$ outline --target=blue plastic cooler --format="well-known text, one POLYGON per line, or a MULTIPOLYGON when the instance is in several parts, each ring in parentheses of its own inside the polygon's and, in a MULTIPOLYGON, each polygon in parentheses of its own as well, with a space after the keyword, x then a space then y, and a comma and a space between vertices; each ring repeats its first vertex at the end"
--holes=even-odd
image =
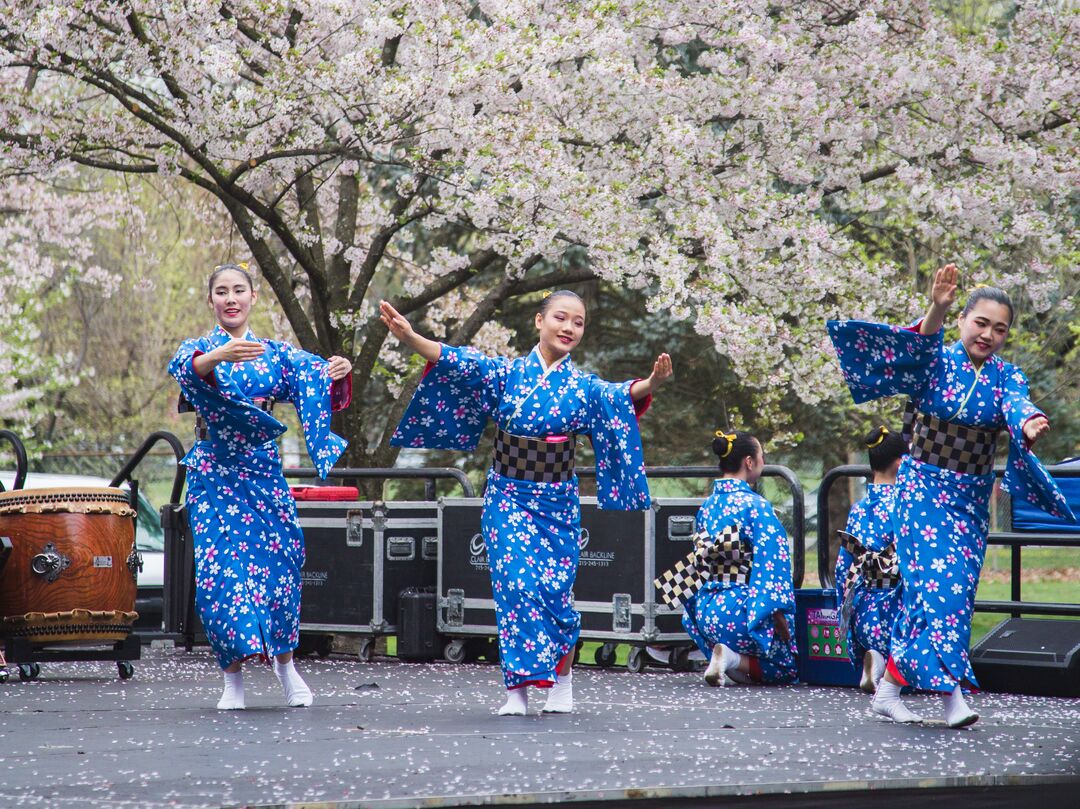
POLYGON ((796 589, 795 593, 796 611, 796 642, 798 649, 798 669, 800 682, 818 685, 858 686, 861 672, 849 660, 846 638, 839 637, 838 618, 835 589, 796 589))

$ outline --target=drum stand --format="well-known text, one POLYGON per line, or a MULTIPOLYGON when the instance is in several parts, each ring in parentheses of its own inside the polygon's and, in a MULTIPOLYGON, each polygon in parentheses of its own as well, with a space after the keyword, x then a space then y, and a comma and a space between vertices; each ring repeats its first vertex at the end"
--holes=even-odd
MULTIPOLYGON (((25 638, 11 637, 6 639, 4 649, 0 656, 0 662, 8 661, 19 664, 19 677, 23 682, 36 680, 40 673, 40 663, 67 661, 116 661, 120 680, 126 680, 134 675, 134 667, 130 661, 139 659, 141 655, 141 644, 139 636, 133 633, 123 640, 113 642, 110 648, 86 648, 81 640, 78 647, 53 647, 47 642, 32 642, 25 638)), ((7 678, 6 670, 0 682, 7 678)))

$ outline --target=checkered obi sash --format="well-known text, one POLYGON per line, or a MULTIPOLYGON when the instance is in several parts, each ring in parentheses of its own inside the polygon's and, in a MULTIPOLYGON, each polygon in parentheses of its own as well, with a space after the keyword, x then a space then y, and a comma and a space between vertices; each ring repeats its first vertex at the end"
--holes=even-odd
POLYGON ((718 538, 703 532, 693 534, 694 550, 672 568, 653 581, 664 602, 674 608, 678 608, 696 594, 706 582, 714 581, 729 584, 748 584, 754 558, 752 546, 740 537, 738 524, 723 528, 718 538))
POLYGON ((911 424, 912 437, 911 454, 915 459, 956 472, 975 475, 983 475, 993 471, 996 448, 997 432, 954 423, 917 411, 911 424))
POLYGON ((561 483, 573 479, 575 467, 575 438, 572 434, 562 441, 549 441, 542 438, 518 436, 497 428, 495 438, 492 468, 497 474, 518 480, 547 483, 561 483))
POLYGON ((861 586, 871 589, 891 589, 899 585, 901 579, 895 542, 891 543, 882 550, 877 552, 868 550, 862 541, 850 533, 840 530, 839 534, 842 547, 852 555, 853 561, 849 567, 845 579, 845 597, 840 609, 839 628, 841 637, 846 636, 853 608, 855 594, 861 586))
MULTIPOLYGON (((194 431, 194 436, 196 441, 209 440, 210 436, 207 422, 183 396, 179 396, 177 411, 179 413, 196 412, 196 417, 194 431)), ((274 406, 277 402, 285 400, 279 400, 272 397, 256 398, 252 399, 253 404, 266 412, 272 412, 274 406)))

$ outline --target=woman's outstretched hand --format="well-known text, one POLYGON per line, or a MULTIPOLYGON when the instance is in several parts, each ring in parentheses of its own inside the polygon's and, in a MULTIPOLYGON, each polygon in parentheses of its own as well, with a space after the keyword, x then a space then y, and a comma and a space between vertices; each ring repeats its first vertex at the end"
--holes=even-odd
POLYGON ((652 372, 648 378, 635 381, 631 386, 630 391, 631 399, 636 402, 641 400, 654 393, 656 388, 670 380, 673 375, 673 367, 670 355, 663 353, 656 358, 652 372))
POLYGON ((261 342, 234 338, 210 352, 218 362, 224 361, 231 362, 245 362, 257 359, 264 353, 266 346, 261 342))
POLYGON ((351 373, 352 367, 351 361, 346 358, 338 356, 333 356, 328 359, 328 374, 333 381, 337 381, 344 378, 351 373))
POLYGON ((1050 431, 1050 425, 1048 420, 1045 416, 1037 415, 1028 419, 1023 426, 1023 433, 1028 443, 1029 447, 1033 445, 1046 434, 1050 431))
POLYGON ((383 323, 398 340, 419 354, 426 360, 433 363, 437 362, 441 356, 442 344, 424 337, 416 333, 407 319, 402 315, 387 301, 383 300, 379 303, 380 318, 383 323))
POLYGON ((389 331, 400 341, 410 345, 410 339, 415 333, 409 321, 396 310, 391 304, 386 301, 380 301, 379 307, 380 311, 380 318, 389 331))
POLYGON ((673 375, 673 366, 670 356, 666 353, 662 353, 656 359, 650 379, 651 380, 653 389, 665 383, 671 379, 673 375))

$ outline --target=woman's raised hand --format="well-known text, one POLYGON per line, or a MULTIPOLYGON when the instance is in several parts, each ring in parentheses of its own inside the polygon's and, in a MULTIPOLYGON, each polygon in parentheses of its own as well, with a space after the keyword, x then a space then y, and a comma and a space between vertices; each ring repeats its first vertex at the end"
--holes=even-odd
POLYGON ((954 264, 950 263, 938 269, 935 274, 931 294, 932 302, 938 306, 946 309, 952 306, 956 298, 958 279, 958 270, 954 264))
POLYGON ((351 361, 346 358, 338 356, 333 356, 328 359, 328 373, 331 379, 335 381, 342 379, 351 373, 352 367, 351 361))
POLYGON ((652 384, 654 388, 665 383, 670 380, 673 375, 673 366, 670 356, 666 353, 662 353, 656 358, 651 376, 652 384))
POLYGON ((254 360, 263 355, 266 346, 260 342, 241 339, 232 339, 213 351, 219 361, 238 362, 245 362, 254 360))
POLYGON ((412 337, 415 333, 407 319, 403 316, 386 301, 380 301, 379 307, 380 311, 380 318, 389 331, 400 341, 409 344, 412 337))

